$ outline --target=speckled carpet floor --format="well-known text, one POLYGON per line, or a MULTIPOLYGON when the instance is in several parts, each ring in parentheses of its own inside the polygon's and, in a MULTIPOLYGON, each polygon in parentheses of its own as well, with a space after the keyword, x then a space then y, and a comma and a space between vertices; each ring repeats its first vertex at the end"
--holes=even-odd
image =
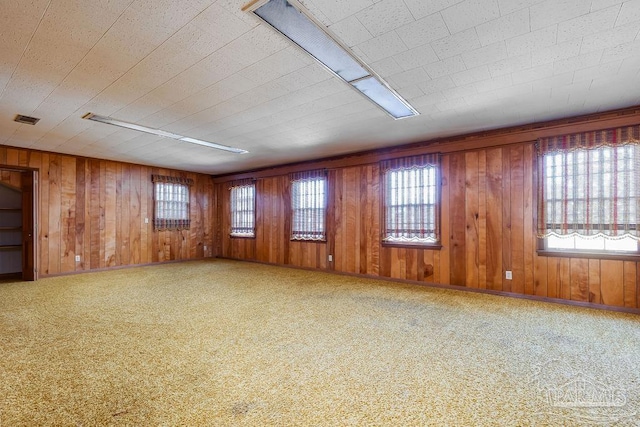
POLYGON ((419 426, 640 425, 640 316, 356 278, 224 260, 208 260, 44 279, 37 282, 0 282, 0 426, 97 426, 101 425, 226 426, 334 426, 357 425, 419 426))

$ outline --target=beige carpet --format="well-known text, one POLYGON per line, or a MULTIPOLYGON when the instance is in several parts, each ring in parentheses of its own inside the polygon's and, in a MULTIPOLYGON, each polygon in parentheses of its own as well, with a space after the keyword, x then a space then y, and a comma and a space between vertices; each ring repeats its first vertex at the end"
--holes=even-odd
POLYGON ((640 425, 640 316, 341 276, 239 262, 211 260, 44 279, 34 283, 0 283, 0 426, 40 425, 81 426, 113 425, 220 426, 329 426, 360 425, 419 426, 640 425))

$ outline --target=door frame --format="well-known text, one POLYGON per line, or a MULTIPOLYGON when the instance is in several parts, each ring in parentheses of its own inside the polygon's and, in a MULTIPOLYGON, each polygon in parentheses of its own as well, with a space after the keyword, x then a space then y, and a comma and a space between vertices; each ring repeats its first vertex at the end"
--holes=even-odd
POLYGON ((38 243, 38 220, 39 202, 38 187, 39 169, 0 164, 0 170, 6 170, 21 173, 22 207, 22 241, 23 245, 22 249, 23 253, 22 268, 22 279, 26 281, 36 281, 38 277, 39 256, 38 243))

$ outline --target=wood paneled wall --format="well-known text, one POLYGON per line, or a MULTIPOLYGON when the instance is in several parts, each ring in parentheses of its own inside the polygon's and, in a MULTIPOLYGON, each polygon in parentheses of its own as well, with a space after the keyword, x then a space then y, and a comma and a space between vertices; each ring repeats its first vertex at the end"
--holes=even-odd
POLYGON ((214 198, 211 176, 103 160, 93 159, 0 146, 0 165, 38 169, 39 176, 38 238, 39 242, 38 269, 41 276, 155 262, 201 258, 213 255, 214 198), (190 206, 191 226, 189 231, 153 231, 153 188, 150 174, 162 174, 192 178, 196 182, 191 188, 190 206), (80 255, 80 262, 75 261, 76 255, 80 255))
POLYGON ((640 308, 640 266, 634 261, 548 257, 537 255, 534 221, 534 144, 530 142, 447 153, 442 156, 442 248, 437 250, 381 245, 381 213, 380 170, 377 163, 337 168, 329 171, 328 232, 326 243, 289 242, 289 185, 287 175, 259 178, 257 182, 257 231, 255 239, 234 239, 229 237, 229 198, 228 183, 216 184, 217 197, 220 201, 218 226, 221 245, 220 254, 226 257, 376 276, 453 285, 632 308, 640 308), (506 270, 512 271, 513 280, 505 280, 506 270), (329 254, 333 255, 333 262, 326 261, 329 254))
POLYGON ((17 189, 21 189, 21 172, 3 169, 0 169, 0 182, 10 187, 17 189))

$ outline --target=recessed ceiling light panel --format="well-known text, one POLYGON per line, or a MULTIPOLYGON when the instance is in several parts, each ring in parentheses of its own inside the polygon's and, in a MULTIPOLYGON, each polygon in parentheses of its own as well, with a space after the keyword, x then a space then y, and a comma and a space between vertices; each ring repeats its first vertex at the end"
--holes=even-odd
POLYGON ((200 145, 240 154, 248 153, 248 151, 241 149, 198 139, 192 138, 158 129, 153 128, 112 118, 107 116, 102 116, 91 113, 87 113, 82 118, 111 125, 160 136, 161 137, 170 138, 181 141, 200 145))
POLYGON ((242 9, 250 10, 261 19, 282 34, 333 73, 359 91, 396 119, 414 116, 419 114, 408 102, 395 92, 376 74, 345 47, 329 34, 327 30, 320 24, 295 0, 256 0, 242 9))

